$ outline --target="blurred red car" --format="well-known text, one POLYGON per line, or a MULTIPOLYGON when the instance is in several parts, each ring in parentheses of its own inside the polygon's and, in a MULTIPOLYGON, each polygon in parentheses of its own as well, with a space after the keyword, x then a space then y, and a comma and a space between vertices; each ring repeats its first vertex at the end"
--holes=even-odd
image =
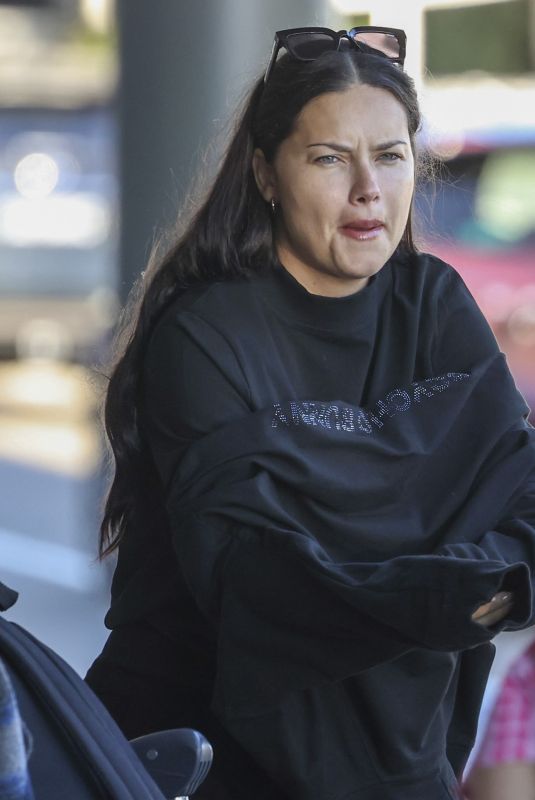
POLYGON ((517 383, 532 410, 531 419, 535 420, 535 117, 530 125, 513 120, 513 113, 505 121, 483 122, 447 133, 427 133, 424 144, 442 160, 438 181, 423 184, 417 200, 417 210, 425 248, 452 264, 461 274, 488 320, 507 359, 517 383))

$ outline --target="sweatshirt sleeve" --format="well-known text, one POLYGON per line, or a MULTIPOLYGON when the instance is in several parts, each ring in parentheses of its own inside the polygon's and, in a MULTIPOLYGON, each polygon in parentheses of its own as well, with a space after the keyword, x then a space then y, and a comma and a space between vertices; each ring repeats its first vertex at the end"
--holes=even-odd
POLYGON ((221 334, 192 312, 183 312, 157 326, 150 340, 145 360, 143 380, 144 425, 163 485, 167 490, 183 454, 192 443, 215 430, 238 419, 250 411, 249 389, 244 374, 230 345, 221 334))
MULTIPOLYGON (((507 515, 496 523, 495 529, 487 531, 477 542, 459 542, 449 543, 437 549, 437 554, 454 558, 481 562, 490 561, 503 564, 504 578, 499 590, 510 590, 514 592, 515 604, 510 615, 492 629, 497 633, 502 630, 512 630, 526 626, 533 617, 533 587, 535 568, 535 474, 522 487, 510 505, 507 515)), ((435 370, 439 373, 451 370, 470 370, 473 365, 500 351, 490 326, 460 275, 450 266, 439 302, 433 361, 435 370)), ((535 447, 532 427, 521 418, 516 426, 507 434, 510 445, 504 444, 513 452, 524 447, 535 447)))
MULTIPOLYGON (((479 540, 472 542, 453 542, 445 544, 438 548, 436 554, 461 560, 476 562, 492 562, 503 565, 503 581, 498 590, 513 591, 514 603, 511 613, 493 628, 496 633, 503 630, 514 630, 523 628, 532 622, 535 616, 534 602, 535 564, 535 475, 533 472, 512 500, 505 514, 496 524, 493 529, 486 531, 479 540)), ((535 437, 531 437, 531 442, 519 431, 515 431, 524 441, 524 446, 535 447, 535 437)))

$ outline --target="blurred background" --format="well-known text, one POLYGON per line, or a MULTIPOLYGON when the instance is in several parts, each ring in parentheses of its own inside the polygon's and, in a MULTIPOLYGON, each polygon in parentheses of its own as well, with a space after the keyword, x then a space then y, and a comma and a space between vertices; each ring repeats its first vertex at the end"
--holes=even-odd
POLYGON ((113 562, 96 562, 97 533, 107 470, 97 413, 106 357, 120 306, 142 269, 157 233, 173 221, 200 166, 207 177, 215 167, 231 114, 247 86, 265 66, 275 30, 307 24, 347 29, 360 23, 403 27, 408 33, 407 69, 418 85, 426 118, 420 144, 438 159, 438 181, 422 183, 417 201, 422 243, 454 265, 464 277, 491 324, 527 402, 535 409, 535 0, 485 2, 370 0, 141 0, 0 0, 0 579, 21 593, 16 606, 7 614, 52 646, 83 674, 107 635, 103 626, 113 562))

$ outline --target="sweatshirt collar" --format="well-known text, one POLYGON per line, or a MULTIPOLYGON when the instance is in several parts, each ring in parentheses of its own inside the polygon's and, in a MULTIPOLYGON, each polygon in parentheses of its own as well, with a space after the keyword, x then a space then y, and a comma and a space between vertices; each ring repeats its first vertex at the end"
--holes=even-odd
POLYGON ((342 297, 334 297, 312 294, 279 263, 267 274, 263 288, 265 299, 272 308, 289 323, 340 333, 354 330, 370 323, 376 316, 381 298, 390 280, 391 266, 389 260, 376 275, 371 276, 367 285, 359 291, 342 297))

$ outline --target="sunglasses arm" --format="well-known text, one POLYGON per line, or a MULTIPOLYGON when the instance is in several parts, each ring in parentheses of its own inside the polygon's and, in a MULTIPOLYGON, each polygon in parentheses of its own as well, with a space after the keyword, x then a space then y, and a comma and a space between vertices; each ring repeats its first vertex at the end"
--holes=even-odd
POLYGON ((274 39, 271 55, 264 76, 264 84, 266 83, 270 75, 277 57, 280 46, 280 40, 277 34, 274 39))

